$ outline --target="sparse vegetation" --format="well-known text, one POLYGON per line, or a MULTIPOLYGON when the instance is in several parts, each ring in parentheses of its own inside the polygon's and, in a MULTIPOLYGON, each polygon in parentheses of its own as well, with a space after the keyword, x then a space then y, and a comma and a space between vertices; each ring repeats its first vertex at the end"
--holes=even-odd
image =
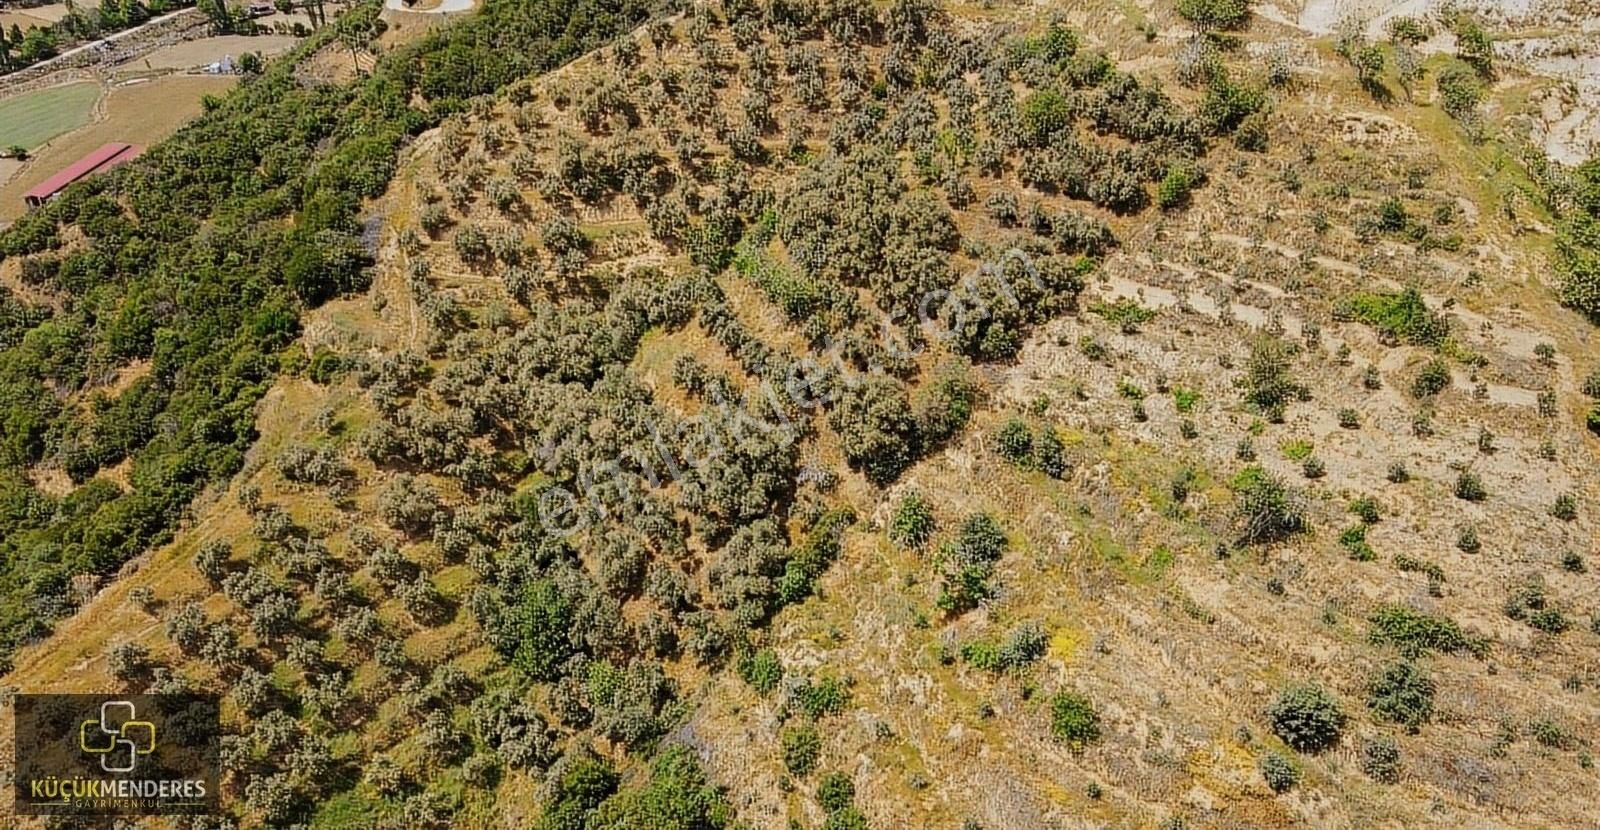
POLYGON ((1301 531, 1305 525, 1304 509, 1298 494, 1259 467, 1251 466, 1240 472, 1232 481, 1236 502, 1236 515, 1243 528, 1241 538, 1246 543, 1267 543, 1281 540, 1301 531))

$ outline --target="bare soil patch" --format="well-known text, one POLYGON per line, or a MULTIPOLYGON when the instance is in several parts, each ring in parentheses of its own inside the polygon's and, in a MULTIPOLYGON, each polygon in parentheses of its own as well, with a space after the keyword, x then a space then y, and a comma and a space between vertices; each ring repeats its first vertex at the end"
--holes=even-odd
POLYGON ((222 60, 226 56, 237 58, 246 52, 258 52, 268 56, 287 50, 298 42, 295 37, 283 35, 243 36, 229 35, 180 43, 156 50, 137 64, 152 69, 187 69, 222 60))

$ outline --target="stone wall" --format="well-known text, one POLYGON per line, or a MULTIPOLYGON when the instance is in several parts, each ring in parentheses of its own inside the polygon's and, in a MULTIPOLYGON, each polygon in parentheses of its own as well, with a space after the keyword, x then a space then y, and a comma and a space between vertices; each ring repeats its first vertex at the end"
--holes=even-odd
POLYGON ((97 73, 131 61, 162 47, 176 43, 203 38, 210 34, 208 19, 204 14, 190 7, 163 19, 148 23, 95 43, 90 46, 0 77, 0 95, 7 95, 93 76, 97 73))

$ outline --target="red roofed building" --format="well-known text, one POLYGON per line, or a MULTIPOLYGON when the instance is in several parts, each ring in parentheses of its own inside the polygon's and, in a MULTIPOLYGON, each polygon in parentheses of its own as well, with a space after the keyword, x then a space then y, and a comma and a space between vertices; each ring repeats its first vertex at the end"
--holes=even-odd
POLYGON ((108 143, 52 176, 26 193, 24 197, 26 203, 30 208, 39 207, 70 185, 91 175, 112 169, 135 158, 143 152, 144 147, 123 143, 108 143))

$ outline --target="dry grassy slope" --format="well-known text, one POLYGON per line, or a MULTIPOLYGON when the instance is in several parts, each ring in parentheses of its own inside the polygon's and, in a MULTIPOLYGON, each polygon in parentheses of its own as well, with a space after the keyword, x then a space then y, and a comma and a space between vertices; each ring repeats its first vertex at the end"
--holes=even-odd
MULTIPOLYGON (((957 444, 920 464, 884 493, 849 475, 839 491, 863 516, 816 598, 779 616, 770 635, 787 666, 849 677, 852 708, 828 721, 822 768, 851 772, 862 808, 878 827, 957 827, 969 817, 988 827, 1146 827, 1171 814, 1213 826, 1582 826, 1595 812, 1596 772, 1526 737, 1526 724, 1551 716, 1582 737, 1600 725, 1596 637, 1580 628, 1554 638, 1507 619, 1500 610, 1508 586, 1530 571, 1543 574, 1558 605, 1584 614, 1597 607, 1594 575, 1561 572, 1556 555, 1574 548, 1598 566, 1596 444, 1578 429, 1578 381, 1594 361, 1588 327, 1550 303, 1538 208, 1526 200, 1503 202, 1523 184, 1501 148, 1468 146, 1436 110, 1396 106, 1379 113, 1324 50, 1300 87, 1277 97, 1271 152, 1214 156, 1211 182, 1187 213, 1116 222, 1125 247, 1107 261, 1090 295, 1136 297, 1160 315, 1130 335, 1087 312, 1037 330, 1015 364, 985 370, 992 401, 957 444), (1315 532, 1287 546, 1220 559, 1237 443, 1253 426, 1232 385, 1252 328, 1277 327, 1298 340, 1306 320, 1321 324, 1320 346, 1300 366, 1312 400, 1291 407, 1285 424, 1260 426, 1253 442, 1264 466, 1298 481, 1298 466, 1279 449, 1292 440, 1311 441, 1328 474, 1308 487, 1315 532), (1447 614, 1496 640, 1488 659, 1432 657, 1440 715, 1417 736, 1374 725, 1362 705, 1364 679, 1388 657, 1365 643, 1367 610, 1396 599, 1447 614), (1366 327, 1331 321, 1330 305, 1350 290, 1419 281, 1449 312, 1463 345, 1485 356, 1483 400, 1464 371, 1438 404, 1433 438, 1412 438, 1408 384, 1422 351, 1381 345, 1366 327), (1001 568, 999 601, 950 625, 936 618, 930 564, 887 543, 880 529, 899 494, 926 493, 947 528, 977 508, 1003 515, 1014 543, 1001 568), (1322 757, 1298 756, 1306 781, 1290 795, 1272 796, 1254 766, 1262 748, 1275 747, 1260 712, 1284 681, 1314 677, 1335 691, 1354 718, 1343 745, 1322 757), (1393 240, 1363 246, 1348 229, 1384 195, 1399 192, 1415 211, 1455 203, 1469 246, 1458 254, 1421 254, 1393 240), (987 434, 1011 412, 1033 408, 1061 427, 1075 471, 1061 482, 1004 466, 987 446, 987 434), (1041 620, 1052 634, 1049 655, 1027 678, 999 678, 939 660, 939 647, 1002 634, 1020 620, 1041 620), (1045 699, 1056 688, 1075 688, 1098 703, 1106 737, 1079 755, 1049 740, 1045 699), (1347 497, 1376 494, 1386 514, 1368 537, 1379 559, 1353 563, 1336 544, 1347 497), (1357 768, 1360 736, 1394 734, 1406 759, 1407 778, 1396 787, 1373 784, 1357 768), (1157 392, 1159 378, 1199 393, 1194 440, 1181 439, 1172 396, 1157 392), (1389 563, 1397 552, 1436 562, 1447 574, 1440 597, 1389 563), (1451 498, 1452 463, 1470 464, 1492 495, 1476 506, 1451 498), (1551 521, 1545 511, 1558 492, 1577 492, 1587 508, 1573 524, 1551 521), (1148 421, 1136 422, 1114 387, 1125 378, 1148 391, 1148 421), (1167 484, 1182 464, 1200 475, 1185 506, 1173 506, 1167 484), (1465 555, 1453 544, 1462 522, 1477 526, 1485 550, 1465 555), (1536 417, 1535 394, 1548 385, 1561 396, 1557 418, 1536 417), (1504 720, 1525 729, 1499 758, 1488 751, 1504 720), (1383 473, 1398 458, 1410 464, 1413 481, 1392 486, 1383 473), (1559 347, 1555 368, 1539 366, 1532 349, 1543 341, 1559 347), (1475 446, 1480 424, 1495 432, 1498 451, 1483 457, 1475 446), (1333 413, 1346 406, 1362 414, 1359 430, 1340 429, 1333 413), (1112 354, 1094 363, 1076 345, 1090 335, 1112 354), (1359 372, 1377 365, 1384 387, 1363 390, 1359 372), (1421 189, 1404 187, 1408 169, 1429 170, 1421 189), (1323 235, 1310 229, 1319 208, 1335 227, 1323 235), (1544 440, 1556 444, 1555 462, 1538 457, 1544 440), (1352 191, 1348 202, 1326 194, 1341 183, 1352 191)), ((149 585, 167 608, 205 591, 188 558, 208 538, 244 539, 250 522, 232 495, 249 483, 320 533, 341 531, 351 516, 283 481, 266 463, 330 412, 353 435, 369 413, 357 390, 284 378, 265 400, 250 465, 229 490, 197 505, 194 524, 109 586, 47 642, 20 655, 6 683, 29 690, 87 691, 111 687, 103 656, 108 645, 134 638, 173 658, 156 621, 126 601, 132 587, 149 585)), ((710 678, 674 669, 695 709, 677 737, 693 744, 753 827, 821 824, 808 781, 786 793, 772 705, 730 675, 710 678)), ((306 341, 380 353, 422 343, 426 332, 404 282, 404 253, 387 246, 372 296, 336 302, 312 315, 306 341)), ((1175 29, 1169 8, 1106 4, 1074 15, 1095 39, 1161 75, 1171 38, 1144 43, 1134 18, 1175 29)), ((685 351, 732 372, 722 352, 694 326, 647 342, 634 366, 671 405, 671 357, 685 351)), ((637 231, 639 218, 626 210, 583 217, 608 260, 678 264, 637 231)), ((411 227, 420 192, 434 186, 434 137, 421 141, 382 208, 392 229, 411 227)), ((499 287, 455 263, 448 245, 429 246, 434 285, 475 306, 500 297, 499 287)), ((485 657, 464 621, 411 637, 410 654, 480 666, 485 657)), ((746 326, 775 335, 782 319, 758 294, 724 280, 746 326)), ((513 776, 475 822, 534 811, 530 782, 513 776)), ((594 70, 589 58, 537 85, 543 94, 594 70)), ((371 746, 403 732, 388 712, 364 731, 371 746)), ((362 466, 355 504, 367 509, 381 477, 362 466)), ((1297 37, 1262 21, 1250 40, 1297 37)), ((1015 13, 961 8, 973 21, 1015 13)), ((840 467, 826 431, 816 451, 840 467)), ((473 216, 488 226, 500 222, 481 204, 473 216)), ((548 120, 567 124, 572 116, 551 106, 548 120)), ((225 614, 227 600, 211 596, 208 611, 225 614)))

